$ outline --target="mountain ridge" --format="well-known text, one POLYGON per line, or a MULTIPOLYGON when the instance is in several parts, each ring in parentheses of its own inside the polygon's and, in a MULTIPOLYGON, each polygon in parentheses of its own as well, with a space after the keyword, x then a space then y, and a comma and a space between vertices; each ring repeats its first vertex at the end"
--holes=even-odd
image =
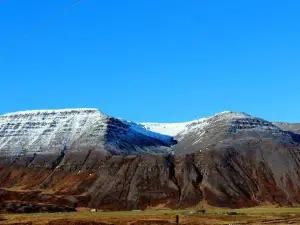
POLYGON ((13 113, 8 113, 0 116, 0 150, 6 149, 7 152, 10 148, 14 151, 27 151, 43 153, 44 152, 56 152, 64 146, 68 149, 80 148, 85 149, 96 149, 105 153, 121 154, 144 153, 149 152, 152 144, 155 150, 160 145, 163 153, 165 147, 168 148, 171 144, 172 138, 139 129, 135 129, 133 125, 106 115, 95 109, 84 109, 43 110, 25 111, 13 113))
POLYGON ((164 135, 151 131, 151 126, 110 117, 97 111, 49 111, 29 112, 0 117, 0 202, 16 200, 38 203, 42 202, 51 204, 88 207, 117 210, 124 209, 141 209, 163 205, 170 208, 194 207, 202 201, 214 206, 234 208, 256 206, 266 202, 283 206, 300 205, 300 135, 295 133, 286 125, 273 123, 244 113, 224 112, 209 117, 175 125, 157 124, 154 131, 166 129, 174 136, 164 135))

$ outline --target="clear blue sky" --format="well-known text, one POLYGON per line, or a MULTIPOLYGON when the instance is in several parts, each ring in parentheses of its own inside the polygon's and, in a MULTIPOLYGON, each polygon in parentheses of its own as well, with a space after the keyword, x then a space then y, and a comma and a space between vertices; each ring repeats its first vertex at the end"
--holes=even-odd
POLYGON ((0 0, 0 84, 1 90, 0 113, 22 110, 83 107, 95 107, 110 115, 137 121, 150 121, 167 122, 186 121, 226 110, 246 112, 269 120, 300 121, 300 1, 296 0, 217 0, 153 0, 149 1, 137 0, 83 0, 74 5, 75 0, 0 0))

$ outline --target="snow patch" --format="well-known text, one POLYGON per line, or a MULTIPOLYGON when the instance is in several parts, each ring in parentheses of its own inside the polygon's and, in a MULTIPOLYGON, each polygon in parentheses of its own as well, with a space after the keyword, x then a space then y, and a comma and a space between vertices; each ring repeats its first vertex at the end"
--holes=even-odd
POLYGON ((126 124, 133 130, 142 134, 146 136, 152 137, 163 141, 168 143, 172 140, 172 136, 167 134, 162 134, 164 133, 153 131, 155 130, 147 129, 147 127, 143 124, 138 124, 131 121, 121 120, 122 122, 126 124))
POLYGON ((162 134, 174 137, 175 136, 184 130, 185 128, 189 123, 141 123, 142 126, 147 130, 162 134))

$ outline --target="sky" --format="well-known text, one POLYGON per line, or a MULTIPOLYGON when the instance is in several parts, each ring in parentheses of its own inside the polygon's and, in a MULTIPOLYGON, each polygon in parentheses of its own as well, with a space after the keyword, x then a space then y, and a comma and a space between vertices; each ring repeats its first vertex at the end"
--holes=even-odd
POLYGON ((153 0, 149 1, 137 0, 41 0, 0 0, 0 114, 17 111, 34 109, 97 108, 108 115, 140 122, 172 122, 187 121, 228 110, 248 113, 255 116, 274 121, 300 122, 300 0, 229 0, 153 0))

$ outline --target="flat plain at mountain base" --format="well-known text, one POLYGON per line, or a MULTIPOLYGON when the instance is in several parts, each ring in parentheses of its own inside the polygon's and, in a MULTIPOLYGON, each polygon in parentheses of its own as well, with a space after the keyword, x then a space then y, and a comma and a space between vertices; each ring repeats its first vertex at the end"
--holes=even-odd
POLYGON ((29 214, 7 214, 1 216, 0 225, 8 224, 13 225, 95 225, 157 225, 155 224, 166 225, 176 224, 176 215, 179 215, 179 224, 193 225, 200 224, 210 225, 213 224, 217 225, 234 224, 275 224, 279 225, 286 224, 300 224, 300 208, 283 208, 267 207, 265 208, 259 207, 247 208, 235 210, 219 209, 213 209, 207 210, 203 215, 194 214, 195 210, 191 209, 187 210, 158 210, 134 211, 97 212, 83 211, 68 213, 51 213, 29 214))

